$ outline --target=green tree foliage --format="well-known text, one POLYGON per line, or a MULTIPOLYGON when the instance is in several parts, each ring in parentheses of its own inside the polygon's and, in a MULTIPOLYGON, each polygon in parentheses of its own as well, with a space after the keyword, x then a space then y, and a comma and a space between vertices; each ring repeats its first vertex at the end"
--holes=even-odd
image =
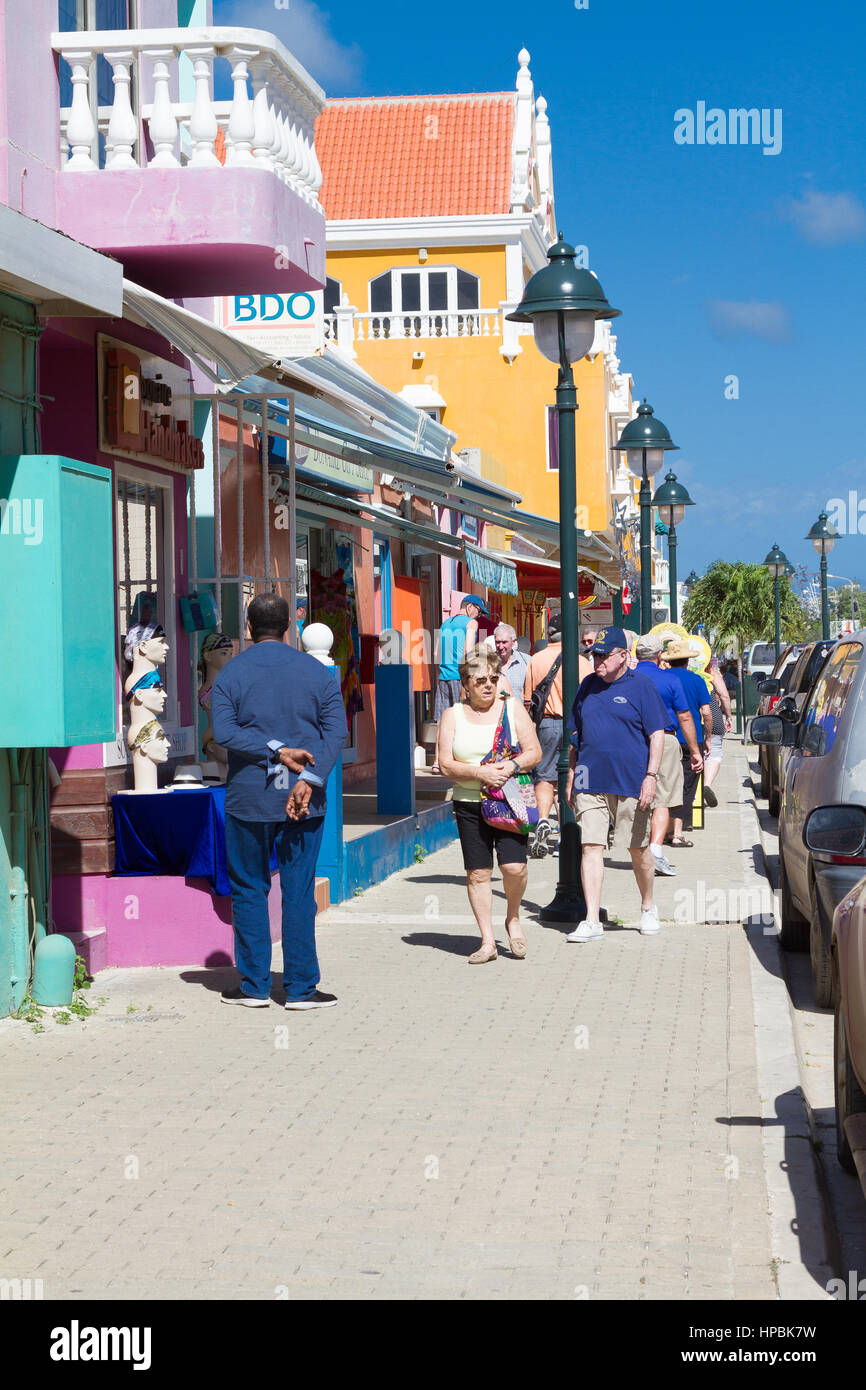
MULTIPOLYGON (((736 640, 741 652, 754 641, 774 639, 774 582, 766 568, 759 564, 734 563, 720 560, 713 563, 693 587, 683 612, 683 623, 690 631, 702 622, 718 648, 736 640)), ((802 640, 806 627, 805 615, 787 580, 780 582, 780 607, 782 639, 785 643, 802 640)))

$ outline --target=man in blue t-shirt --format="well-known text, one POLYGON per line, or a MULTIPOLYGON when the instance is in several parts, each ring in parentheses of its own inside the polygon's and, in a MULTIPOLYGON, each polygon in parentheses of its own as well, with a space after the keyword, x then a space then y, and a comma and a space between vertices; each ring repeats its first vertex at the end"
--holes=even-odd
MULTIPOLYGON (((704 757, 709 751, 712 728, 712 708, 707 685, 702 677, 688 668, 688 663, 696 654, 686 640, 675 640, 667 644, 664 654, 670 665, 671 672, 680 680, 694 721, 704 757)), ((683 830, 692 830, 692 809, 701 768, 696 769, 681 731, 677 731, 681 746, 683 773, 683 795, 681 804, 672 809, 672 846, 691 847, 693 842, 684 837, 683 830)))
POLYGON ((654 863, 649 847, 651 806, 655 797, 668 717, 665 707, 653 683, 644 675, 628 669, 629 655, 624 631, 618 627, 600 628, 589 652, 596 670, 582 681, 574 702, 569 726, 573 728, 569 793, 582 838, 581 874, 588 916, 565 939, 573 943, 601 939, 600 906, 609 823, 614 822, 614 842, 626 836, 641 897, 640 934, 656 934, 659 930, 658 912, 653 901, 654 863))
POLYGON ((672 876, 677 872, 664 853, 664 841, 668 831, 671 807, 680 807, 683 800, 683 774, 685 755, 681 755, 681 737, 685 740, 689 765, 697 774, 702 766, 702 757, 698 745, 695 722, 679 675, 673 671, 660 669, 658 663, 663 647, 663 638, 647 633, 638 639, 635 650, 637 665, 635 669, 653 681, 664 704, 668 716, 661 764, 652 814, 650 850, 653 855, 657 874, 672 876))

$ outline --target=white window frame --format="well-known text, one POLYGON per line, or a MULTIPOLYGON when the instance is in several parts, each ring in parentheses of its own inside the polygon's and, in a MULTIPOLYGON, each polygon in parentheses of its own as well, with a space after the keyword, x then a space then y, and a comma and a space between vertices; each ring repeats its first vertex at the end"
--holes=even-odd
MULTIPOLYGON (((169 737, 181 727, 178 682, 176 600, 177 582, 175 559, 174 475, 164 474, 114 458, 114 509, 116 518, 117 506, 117 480, 121 478, 163 490, 163 546, 162 563, 166 584, 166 610, 161 619, 169 646, 165 667, 165 685, 169 695, 166 708, 160 721, 169 737)), ((119 585, 115 577, 115 620, 119 622, 118 605, 119 585)), ((116 565, 120 537, 115 527, 114 544, 116 565)), ((126 724, 125 701, 122 713, 122 725, 126 724)))
POLYGON ((481 308, 481 286, 480 277, 456 265, 438 265, 426 266, 400 265, 372 277, 368 282, 368 311, 377 314, 422 315, 478 312, 481 308), (470 309, 457 309, 457 274, 458 270, 474 277, 478 290, 478 304, 470 309), (402 284, 399 278, 404 273, 418 274, 421 278, 420 309, 404 309, 402 305, 402 284), (445 308, 430 309, 429 304, 429 275, 443 272, 447 275, 447 303, 445 308), (373 310, 372 305, 372 284, 387 274, 391 276, 391 308, 386 310, 373 310))

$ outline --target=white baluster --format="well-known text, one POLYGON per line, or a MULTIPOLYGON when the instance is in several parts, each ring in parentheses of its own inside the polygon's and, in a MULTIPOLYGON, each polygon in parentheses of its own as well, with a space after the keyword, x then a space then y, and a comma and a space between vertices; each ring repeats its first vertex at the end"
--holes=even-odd
POLYGON ((323 176, 316 152, 314 141, 310 146, 310 150, 312 165, 311 187, 315 196, 315 201, 318 202, 318 194, 323 182, 323 176))
POLYGON ((154 157, 150 162, 150 167, 171 168, 180 166, 174 151, 178 128, 170 93, 170 70, 168 64, 174 57, 174 48, 144 50, 144 56, 153 60, 153 100, 151 114, 148 124, 149 135, 155 151, 154 157))
POLYGON ((107 135, 106 169, 117 170, 138 168, 131 154, 138 136, 138 125, 132 110, 130 95, 132 50, 120 50, 106 53, 105 56, 113 71, 114 97, 107 135))
POLYGON ((281 150, 281 133, 275 103, 269 102, 269 116, 273 133, 270 145, 270 154, 274 169, 278 174, 282 173, 280 160, 281 150))
POLYGON ((302 131, 300 135, 300 193, 309 203, 310 197, 310 143, 302 131))
POLYGON ((218 130, 218 124, 214 114, 211 93, 211 78, 214 47, 209 46, 184 49, 192 61, 195 86, 194 100, 189 123, 189 133, 193 148, 189 163, 195 167, 220 167, 220 162, 214 152, 214 144, 218 130))
POLYGON ((280 147, 278 161, 278 167, 281 179, 287 184, 289 180, 289 155, 290 141, 289 124, 284 114, 281 110, 277 117, 280 139, 280 147))
POLYGON ((292 124, 288 132, 289 139, 288 143, 287 166, 288 180, 292 188, 299 192, 301 187, 300 180, 302 165, 302 160, 299 139, 299 134, 296 125, 292 124))
POLYGON ((256 56, 256 50, 233 48, 226 54, 232 62, 233 99, 228 128, 230 140, 231 157, 229 161, 233 166, 255 166, 255 161, 252 154, 252 145, 255 132, 255 122, 252 102, 249 97, 247 60, 256 56))
POLYGON ((302 139, 303 157, 303 172, 302 177, 303 181, 304 195, 307 201, 312 203, 316 201, 312 185, 313 173, 312 150, 311 142, 305 134, 302 139))
POLYGON ((266 60, 259 59, 251 64, 251 69, 255 91, 253 103, 254 119, 253 156, 264 167, 273 167, 271 148, 273 141, 273 132, 267 92, 267 81, 269 65, 266 60))
POLYGON ((91 153, 97 132, 89 102, 89 76, 93 56, 92 52, 79 50, 75 52, 65 51, 61 55, 71 68, 72 100, 66 130, 66 137, 72 155, 64 167, 64 172, 95 171, 97 167, 91 153))

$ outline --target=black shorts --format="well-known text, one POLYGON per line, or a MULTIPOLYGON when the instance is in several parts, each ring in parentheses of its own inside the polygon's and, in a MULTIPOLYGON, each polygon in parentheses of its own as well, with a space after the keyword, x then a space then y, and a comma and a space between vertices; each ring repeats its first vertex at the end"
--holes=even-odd
POLYGON ((456 801, 452 802, 466 870, 492 869, 494 845, 500 867, 504 864, 523 864, 527 863, 528 836, 491 826, 482 818, 480 801, 456 801))

